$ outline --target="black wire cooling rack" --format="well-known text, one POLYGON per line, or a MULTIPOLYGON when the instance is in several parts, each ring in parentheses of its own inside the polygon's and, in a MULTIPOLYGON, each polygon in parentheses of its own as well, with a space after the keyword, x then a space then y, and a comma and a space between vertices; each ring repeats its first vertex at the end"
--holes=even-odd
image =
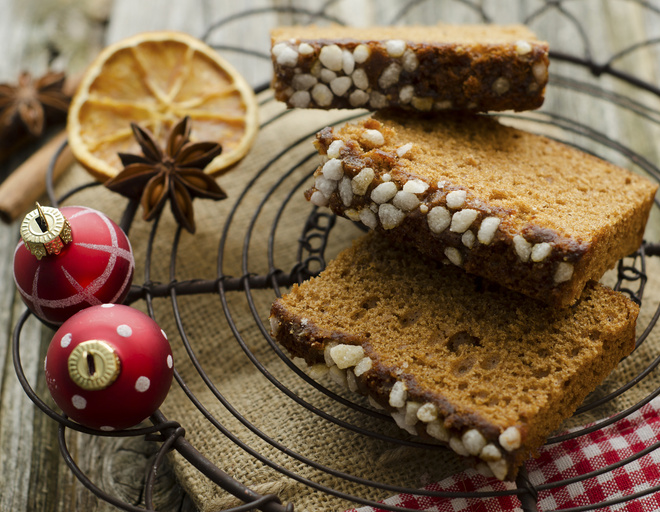
MULTIPOLYGON (((362 416, 391 421, 388 416, 349 400, 316 382, 295 366, 273 341, 253 296, 255 290, 271 290, 273 299, 281 295, 287 287, 318 273, 325 265, 327 242, 336 224, 333 214, 310 206, 307 218, 297 218, 300 236, 289 244, 296 261, 292 267, 280 268, 274 258, 279 223, 293 221, 284 213, 291 199, 301 194, 315 167, 314 153, 309 142, 314 133, 324 126, 310 126, 309 133, 284 147, 262 166, 254 169, 253 177, 239 196, 224 223, 217 255, 218 274, 215 279, 178 280, 176 263, 180 245, 180 228, 175 232, 171 250, 170 281, 165 283, 152 282, 150 278, 151 258, 159 220, 155 221, 148 241, 144 283, 133 286, 126 303, 144 301, 152 317, 154 298, 169 298, 186 352, 204 383, 222 405, 244 425, 276 449, 321 472, 393 493, 405 493, 454 499, 471 498, 476 500, 503 495, 515 495, 526 512, 537 511, 540 492, 592 479, 635 461, 660 447, 660 441, 646 447, 619 463, 600 467, 570 479, 533 485, 522 468, 514 489, 479 493, 419 490, 376 481, 328 467, 264 434, 235 408, 207 376, 187 334, 178 301, 181 296, 202 294, 217 295, 234 337, 254 366, 276 389, 323 422, 330 422, 364 436, 377 436, 381 442, 438 449, 421 441, 387 436, 362 427, 359 421, 348 422, 316 408, 270 373, 244 339, 226 302, 230 294, 243 294, 262 337, 263 346, 272 351, 308 385, 351 409, 358 419, 362 416), (227 235, 239 215, 246 214, 240 208, 245 195, 252 192, 263 177, 274 172, 279 173, 276 182, 264 192, 245 228, 241 275, 234 276, 223 274, 227 235), (249 254, 251 245, 256 238, 267 238, 268 272, 251 272, 249 254), (268 233, 256 229, 257 221, 268 203, 272 223, 268 233), (287 190, 273 211, 271 203, 275 190, 287 190), (299 147, 308 147, 308 152, 291 162, 291 152, 299 147), (294 171, 305 168, 302 178, 294 171)), ((244 505, 226 509, 236 512, 256 509, 273 512, 293 511, 296 503, 282 504, 277 495, 257 493, 214 464, 187 440, 180 423, 157 412, 151 417, 152 427, 112 432, 97 432, 80 426, 54 410, 36 393, 23 372, 20 357, 21 331, 30 314, 27 310, 18 321, 13 335, 13 354, 16 373, 26 393, 41 411, 59 423, 59 442, 63 458, 77 478, 100 498, 126 511, 154 510, 155 477, 167 453, 174 449, 213 483, 243 501, 244 505), (144 493, 145 508, 137 507, 108 494, 88 478, 76 464, 67 447, 65 433, 67 429, 100 436, 143 436, 161 445, 147 475, 144 493)), ((529 24, 540 23, 543 16, 551 12, 563 17, 577 32, 582 45, 575 54, 552 50, 550 59, 570 65, 579 73, 551 72, 549 87, 569 94, 594 98, 608 108, 620 110, 651 126, 660 126, 660 113, 638 97, 637 92, 660 98, 658 87, 618 68, 616 64, 629 55, 646 47, 660 44, 660 40, 637 42, 604 61, 595 61, 589 35, 568 7, 569 1, 548 0, 538 4, 522 22, 529 24), (601 84, 601 77, 609 77, 629 86, 630 93, 615 92, 612 87, 601 84)), ((655 163, 594 127, 544 107, 539 113, 500 114, 504 121, 523 121, 532 129, 597 154, 604 152, 660 182, 660 170, 655 163)), ((360 496, 351 496, 283 467, 242 440, 208 412, 175 369, 175 380, 216 431, 241 447, 249 456, 295 480, 318 491, 343 498, 358 505, 368 505, 386 510, 404 511, 408 509, 375 502, 360 496)), ((660 244, 645 242, 638 252, 618 264, 615 287, 641 304, 644 299, 648 257, 660 256, 660 244)), ((202 39, 208 40, 225 26, 272 10, 298 15, 306 22, 344 22, 328 14, 332 1, 315 11, 300 8, 256 9, 225 18, 209 26, 202 39)), ((609 402, 652 376, 660 363, 660 356, 650 360, 636 375, 601 396, 588 399, 575 414, 583 414, 609 402)), ((659 395, 660 389, 654 389, 636 403, 600 422, 548 440, 549 444, 577 438, 626 418, 659 395)), ((660 489, 659 481, 657 486, 622 497, 613 495, 596 504, 563 510, 574 512, 597 509, 637 500, 660 489)), ((54 206, 99 183, 84 184, 57 198, 52 181, 52 170, 59 153, 52 162, 47 184, 49 199, 54 206)), ((216 46, 219 50, 238 53, 253 59, 269 59, 269 54, 239 47, 216 46)), ((646 325, 641 326, 637 349, 647 340, 660 315, 660 304, 646 325)), ((494 21, 480 4, 465 1, 456 3, 473 11, 482 22, 494 21)), ((139 205, 132 201, 127 207, 120 222, 121 227, 128 232, 139 205)), ((415 0, 404 3, 392 22, 405 18, 406 12, 425 2, 415 0)), ((660 10, 648 2, 638 1, 640 7, 660 24, 660 10)), ((280 109, 262 123, 262 129, 295 112, 280 109)), ((262 108, 275 101, 265 85, 258 88, 262 108)), ((343 121, 357 116, 349 112, 343 121)))

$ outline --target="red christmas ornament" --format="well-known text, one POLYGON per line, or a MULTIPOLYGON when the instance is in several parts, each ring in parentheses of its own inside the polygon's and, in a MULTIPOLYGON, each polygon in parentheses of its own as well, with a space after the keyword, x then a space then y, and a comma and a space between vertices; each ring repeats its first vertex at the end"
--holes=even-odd
POLYGON ((156 411, 167 396, 173 378, 173 362, 171 349, 165 334, 155 321, 145 314, 129 306, 108 304, 90 307, 74 315, 59 328, 52 339, 48 349, 45 364, 46 382, 54 401, 73 420, 87 427, 108 431, 128 428, 136 425, 156 411))
POLYGON ((59 209, 39 206, 27 215, 21 226, 21 239, 14 254, 14 279, 23 301, 34 314, 48 324, 59 325, 81 309, 94 305, 123 302, 130 288, 134 270, 134 261, 129 240, 119 226, 101 212, 86 207, 70 206, 59 209))

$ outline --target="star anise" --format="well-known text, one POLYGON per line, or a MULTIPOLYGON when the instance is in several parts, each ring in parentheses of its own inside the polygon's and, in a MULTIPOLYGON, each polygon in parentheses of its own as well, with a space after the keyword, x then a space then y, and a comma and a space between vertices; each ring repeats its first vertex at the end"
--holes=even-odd
POLYGON ((192 200, 196 197, 218 200, 226 198, 226 194, 209 175, 203 172, 206 165, 222 152, 222 146, 214 142, 202 142, 194 143, 189 140, 191 127, 188 116, 172 128, 165 149, 161 150, 153 135, 147 130, 134 123, 130 124, 134 135, 144 155, 119 154, 124 170, 105 183, 106 187, 132 199, 141 201, 144 220, 154 220, 169 199, 172 212, 178 223, 191 233, 195 232, 194 214, 192 200))
POLYGON ((71 98, 63 91, 65 73, 51 71, 36 79, 28 72, 21 72, 16 85, 6 83, 0 84, 0 137, 15 129, 23 130, 35 137, 39 137, 43 132, 48 120, 58 118, 65 119, 71 98))

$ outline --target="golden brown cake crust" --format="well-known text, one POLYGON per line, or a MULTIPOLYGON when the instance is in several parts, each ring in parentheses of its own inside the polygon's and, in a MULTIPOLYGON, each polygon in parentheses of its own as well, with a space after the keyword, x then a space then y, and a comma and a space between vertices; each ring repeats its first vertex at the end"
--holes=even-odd
POLYGON ((553 306, 565 307, 575 302, 588 280, 597 280, 620 259, 639 249, 657 186, 643 177, 558 142, 503 125, 490 116, 450 115, 427 119, 382 112, 352 125, 323 129, 317 136, 317 150, 328 160, 316 170, 314 186, 305 193, 316 206, 328 205, 335 213, 360 222, 402 244, 411 245, 435 259, 447 261, 553 306))
POLYGON ((513 479, 519 466, 542 445, 544 441, 634 347, 637 306, 625 296, 592 282, 586 287, 580 301, 570 309, 549 308, 451 266, 438 264, 406 248, 398 248, 372 232, 339 255, 320 276, 293 288, 290 293, 275 301, 271 310, 271 329, 274 337, 296 358, 302 358, 309 370, 318 372, 318 366, 340 374, 349 387, 367 395, 387 410, 407 431, 445 442, 458 453, 487 464, 500 479, 513 479))
POLYGON ((271 55, 274 68, 272 84, 276 98, 291 107, 306 108, 365 108, 373 110, 388 108, 421 111, 453 110, 490 111, 536 109, 542 105, 548 76, 548 44, 538 40, 530 30, 520 25, 455 25, 358 28, 333 25, 329 27, 284 27, 271 31, 272 46, 271 55))

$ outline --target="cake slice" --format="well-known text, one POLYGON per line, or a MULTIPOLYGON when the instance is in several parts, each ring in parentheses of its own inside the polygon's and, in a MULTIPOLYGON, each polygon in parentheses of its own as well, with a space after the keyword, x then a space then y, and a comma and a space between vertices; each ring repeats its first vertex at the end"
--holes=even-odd
POLYGON ((446 443, 453 451, 489 468, 498 479, 514 479, 521 464, 541 447, 548 435, 562 423, 634 347, 638 306, 622 294, 591 281, 574 307, 561 309, 546 307, 457 268, 433 262, 413 250, 394 246, 385 238, 370 232, 333 260, 319 276, 292 288, 291 292, 272 303, 270 326, 275 339, 316 376, 329 372, 353 390, 366 395, 392 414, 399 426, 412 433, 446 443))
POLYGON ((454 109, 478 111, 523 110, 534 109, 542 106, 548 75, 548 46, 522 25, 463 25, 405 26, 360 28, 334 25, 328 27, 310 26, 281 27, 271 32, 271 56, 274 68, 272 87, 278 100, 286 102, 289 107, 308 108, 363 108, 379 110, 387 107, 423 111, 454 109))
POLYGON ((647 179, 588 154, 547 138, 502 125, 490 115, 443 115, 430 119, 376 112, 373 117, 338 128, 327 127, 317 134, 316 147, 326 161, 316 170, 314 183, 305 196, 316 205, 327 205, 337 214, 359 222, 402 244, 411 245, 435 259, 443 260, 558 308, 574 304, 588 280, 597 280, 621 258, 634 253, 640 246, 657 187, 647 179))

